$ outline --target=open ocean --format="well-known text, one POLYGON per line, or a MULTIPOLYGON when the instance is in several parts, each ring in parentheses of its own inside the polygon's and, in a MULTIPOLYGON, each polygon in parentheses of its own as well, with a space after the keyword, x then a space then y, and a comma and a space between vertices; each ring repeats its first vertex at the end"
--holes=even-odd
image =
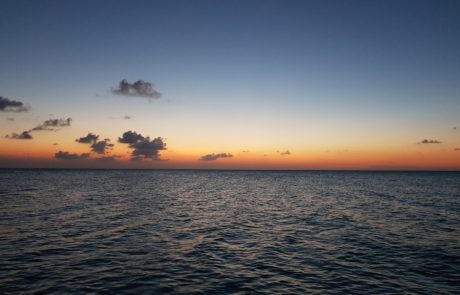
POLYGON ((313 293, 350 294, 416 293, 421 294, 460 294, 460 172, 348 172, 218 171, 100 170, 8 170, 0 170, 0 294, 65 293, 145 294, 230 294, 309 294, 313 293))

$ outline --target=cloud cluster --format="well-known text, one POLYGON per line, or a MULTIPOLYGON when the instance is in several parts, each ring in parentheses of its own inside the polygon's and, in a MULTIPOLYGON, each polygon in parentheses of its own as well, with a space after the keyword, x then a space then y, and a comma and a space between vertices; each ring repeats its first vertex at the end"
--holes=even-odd
POLYGON ((161 97, 161 93, 155 90, 153 84, 143 80, 139 80, 133 83, 129 83, 126 79, 122 79, 124 80, 120 81, 118 87, 114 88, 111 90, 113 94, 127 96, 132 96, 143 97, 151 99, 159 98, 161 97))
POLYGON ((71 126, 71 123, 72 119, 70 118, 64 119, 61 118, 57 119, 49 119, 45 121, 41 124, 30 130, 33 131, 40 131, 42 130, 53 131, 57 130, 56 127, 66 127, 71 126))
POLYGON ((201 161, 214 161, 220 158, 229 158, 233 157, 233 155, 229 153, 218 153, 216 154, 212 153, 214 154, 209 154, 205 155, 200 158, 201 161))
POLYGON ((442 142, 437 140, 427 139, 423 139, 423 140, 417 143, 418 144, 441 144, 442 142))
POLYGON ((148 159, 159 160, 160 156, 159 152, 162 150, 166 150, 166 144, 163 138, 159 137, 150 140, 150 137, 145 137, 138 133, 131 131, 126 131, 122 136, 118 138, 118 142, 128 144, 132 151, 132 156, 131 160, 139 160, 148 159))
POLYGON ((38 131, 56 131, 60 130, 55 128, 58 127, 66 127, 71 126, 71 121, 72 121, 71 117, 66 119, 49 119, 45 121, 37 126, 29 130, 23 131, 21 134, 13 133, 11 135, 7 135, 6 137, 12 139, 33 139, 31 132, 38 131))
POLYGON ((30 131, 23 131, 23 132, 19 134, 17 133, 12 133, 11 135, 7 135, 5 136, 6 138, 15 139, 23 139, 28 140, 33 139, 32 134, 31 136, 30 131))
POLYGON ((0 111, 7 112, 24 112, 29 110, 31 108, 26 106, 23 103, 19 101, 11 100, 7 98, 0 96, 0 111))
POLYGON ((99 136, 100 135, 96 135, 90 132, 86 135, 88 136, 81 137, 75 140, 77 142, 85 144, 90 144, 91 146, 91 151, 98 154, 104 154, 106 153, 108 149, 112 148, 114 145, 110 143, 110 139, 106 139, 99 141, 98 142, 99 136))
POLYGON ((83 153, 79 155, 80 154, 65 152, 61 151, 57 151, 59 152, 55 153, 55 157, 56 159, 69 160, 80 160, 89 158, 90 153, 83 153))

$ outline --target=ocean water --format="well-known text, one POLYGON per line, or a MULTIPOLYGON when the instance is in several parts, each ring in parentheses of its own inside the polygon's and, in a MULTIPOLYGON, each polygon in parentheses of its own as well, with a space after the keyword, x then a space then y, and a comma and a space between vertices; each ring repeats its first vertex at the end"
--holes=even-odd
POLYGON ((302 172, 225 171, 58 170, 0 170, 0 294, 63 293, 149 294, 315 294, 381 294, 385 293, 460 294, 460 173, 420 172, 302 172))

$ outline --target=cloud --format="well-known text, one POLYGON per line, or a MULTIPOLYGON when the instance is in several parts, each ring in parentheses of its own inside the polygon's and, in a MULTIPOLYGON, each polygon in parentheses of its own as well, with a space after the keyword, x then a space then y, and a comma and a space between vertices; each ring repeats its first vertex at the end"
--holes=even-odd
POLYGON ((233 155, 229 153, 220 153, 214 154, 214 153, 212 154, 208 154, 201 157, 200 160, 205 161, 214 161, 220 158, 229 158, 233 157, 233 155))
POLYGON ((98 154, 105 154, 107 149, 111 148, 115 145, 108 142, 111 140, 107 139, 104 139, 104 140, 96 142, 94 142, 91 146, 91 151, 98 154))
POLYGON ((284 155, 291 155, 291 152, 288 150, 287 150, 283 152, 278 151, 276 152, 283 156, 284 155))
POLYGON ((133 83, 129 83, 126 79, 122 79, 124 80, 120 81, 118 87, 111 90, 113 94, 127 96, 133 96, 149 98, 150 99, 159 98, 161 97, 161 93, 155 90, 153 84, 143 80, 139 80, 133 83))
POLYGON ((58 118, 60 119, 50 119, 45 121, 41 124, 30 130, 31 131, 40 131, 42 130, 53 131, 57 130, 56 127, 66 127, 71 126, 71 123, 72 119, 70 118, 64 119, 58 118))
POLYGON ((33 139, 32 134, 31 136, 30 131, 23 131, 23 132, 19 134, 17 133, 13 133, 10 135, 6 135, 6 138, 15 139, 23 139, 28 140, 33 139))
POLYGON ((15 121, 15 119, 10 117, 6 118, 8 121, 15 121))
POLYGON ((29 110, 30 108, 31 107, 25 106, 23 102, 8 99, 8 98, 0 96, 0 111, 7 112, 24 112, 29 110))
POLYGON ((118 138, 118 142, 128 144, 133 144, 139 141, 144 139, 144 137, 142 135, 132 131, 128 131, 124 133, 123 133, 122 137, 120 137, 118 138))
POLYGON ((418 144, 441 144, 442 142, 437 140, 427 139, 423 139, 423 140, 417 143, 418 144))
POLYGON ((460 148, 455 148, 454 151, 460 151, 460 148))
POLYGON ((160 158, 159 151, 167 149, 163 138, 159 137, 150 140, 150 137, 145 137, 138 133, 131 131, 127 131, 120 138, 119 136, 118 142, 128 144, 132 150, 131 154, 132 156, 131 160, 137 160, 148 159, 159 160, 160 158))
POLYGON ((86 159, 88 158, 90 154, 88 153, 83 153, 79 155, 80 154, 66 152, 60 151, 59 151, 55 154, 55 158, 57 159, 68 160, 79 160, 86 159))
POLYGON ((88 135, 84 137, 81 137, 75 140, 77 142, 87 144, 94 144, 98 140, 99 136, 92 133, 88 133, 88 135))
POLYGON ((29 130, 23 132, 19 134, 17 133, 13 133, 10 135, 5 136, 8 138, 15 139, 33 139, 31 132, 36 131, 44 130, 51 131, 56 131, 59 129, 55 129, 51 127, 63 127, 70 126, 71 124, 72 119, 70 118, 66 118, 68 119, 50 119, 45 121, 41 124, 29 130))
POLYGON ((455 126, 451 129, 456 130, 457 130, 457 126, 455 126))
POLYGON ((105 154, 107 150, 108 149, 113 147, 114 145, 110 143, 110 139, 103 139, 105 140, 98 141, 99 137, 99 135, 94 134, 90 132, 86 135, 88 136, 81 137, 75 140, 77 142, 85 144, 91 144, 91 151, 98 154, 105 154))
POLYGON ((123 119, 128 120, 132 119, 132 117, 127 115, 126 114, 123 118, 123 119))

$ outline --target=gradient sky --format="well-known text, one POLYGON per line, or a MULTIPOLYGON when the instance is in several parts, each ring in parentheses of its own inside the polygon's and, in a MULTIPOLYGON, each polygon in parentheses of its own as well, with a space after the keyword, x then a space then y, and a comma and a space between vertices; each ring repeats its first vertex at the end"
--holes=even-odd
POLYGON ((298 169, 460 169, 460 11, 460 1, 180 1, 4 1, 0 1, 0 96, 22 102, 31 108, 26 112, 0 112, 0 167, 80 167, 298 169), (132 151, 127 144, 118 143, 116 139, 129 130, 154 138, 163 137, 168 149, 160 151, 160 160, 130 161, 132 151), (152 83, 162 95, 160 99, 117 95, 111 92, 123 78, 133 83, 140 79, 152 83), (72 124, 57 131, 35 131, 31 140, 12 139, 5 136, 34 128, 50 118, 72 118, 72 124), (89 146, 75 141, 90 132, 110 139, 115 146, 104 155, 91 153, 89 146), (54 159, 58 151, 80 154, 90 153, 90 158, 70 160, 54 159), (203 155, 229 153, 233 156, 209 161, 199 160, 203 155), (115 156, 115 161, 94 159, 115 156))

